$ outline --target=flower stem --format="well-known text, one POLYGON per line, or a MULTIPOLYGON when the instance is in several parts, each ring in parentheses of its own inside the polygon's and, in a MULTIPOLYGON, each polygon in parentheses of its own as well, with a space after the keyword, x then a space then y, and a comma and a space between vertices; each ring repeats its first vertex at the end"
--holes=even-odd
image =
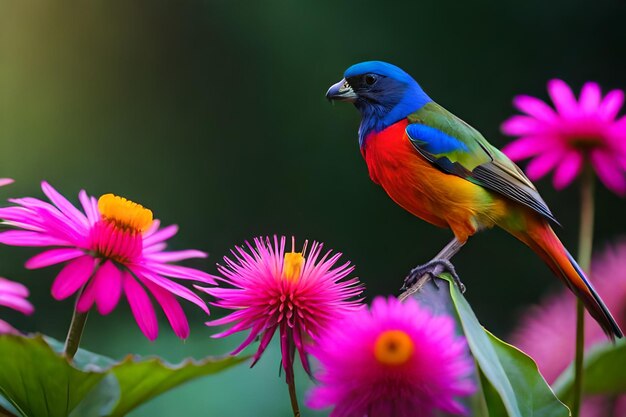
POLYGON ((76 305, 75 305, 71 322, 66 338, 64 350, 64 353, 67 358, 71 360, 77 352, 88 315, 88 311, 83 313, 78 312, 77 305, 83 291, 80 291, 76 299, 76 305))
POLYGON ((294 417, 299 417, 301 416, 298 403, 296 392, 295 382, 295 378, 291 378, 289 382, 288 383, 290 399, 294 417))
MULTIPOLYGON (((592 253, 594 216, 594 179, 591 167, 587 165, 582 176, 581 187, 581 209, 578 258, 578 263, 585 273, 589 273, 592 253)), ((582 301, 577 299, 576 312, 577 319, 576 334, 576 349, 574 369, 575 374, 573 398, 571 407, 572 417, 578 417, 580 413, 580 408, 582 397, 583 373, 584 345, 584 307, 582 301)))

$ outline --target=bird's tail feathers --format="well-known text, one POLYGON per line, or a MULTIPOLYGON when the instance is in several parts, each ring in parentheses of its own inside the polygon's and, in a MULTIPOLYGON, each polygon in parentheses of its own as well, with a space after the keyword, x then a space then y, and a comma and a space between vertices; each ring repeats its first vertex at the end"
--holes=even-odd
POLYGON ((536 252, 552 270, 582 302, 591 315, 598 323, 610 339, 621 338, 623 334, 620 328, 604 303, 580 267, 558 238, 548 223, 543 219, 531 219, 525 231, 509 231, 536 252))

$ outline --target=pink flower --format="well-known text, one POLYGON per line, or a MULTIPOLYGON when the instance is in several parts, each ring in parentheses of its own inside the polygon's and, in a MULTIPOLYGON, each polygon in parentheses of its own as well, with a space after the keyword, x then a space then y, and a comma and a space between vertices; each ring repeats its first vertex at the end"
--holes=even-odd
MULTIPOLYGON (((567 289, 546 298, 540 305, 533 307, 525 314, 511 339, 514 344, 533 358, 548 383, 552 384, 574 359, 576 319, 575 314, 575 298, 567 289)), ((620 326, 626 326, 626 240, 607 249, 593 260, 590 278, 595 288, 609 309, 615 313, 615 318, 620 326)), ((585 331, 585 344, 586 348, 606 341, 604 333, 598 324, 586 312, 585 331)), ((597 398, 592 401, 586 401, 581 416, 597 416, 604 415, 600 411, 606 402, 601 398, 597 398)), ((626 398, 621 398, 622 407, 626 410, 626 398)))
POLYGON ((177 233, 178 228, 174 224, 160 229, 160 221, 152 219, 152 212, 138 204, 112 194, 105 194, 97 200, 82 190, 78 196, 84 212, 79 210, 47 183, 43 181, 42 190, 53 204, 31 197, 9 200, 17 205, 0 209, 0 216, 6 223, 20 229, 0 233, 0 243, 16 246, 53 247, 26 261, 26 268, 34 269, 61 263, 67 263, 54 280, 51 291, 54 298, 60 301, 79 292, 77 307, 79 312, 86 312, 95 304, 100 314, 107 315, 117 306, 122 293, 126 295, 133 314, 141 330, 148 339, 155 340, 158 334, 157 318, 151 299, 146 289, 160 305, 178 338, 186 338, 189 334, 189 326, 185 315, 175 295, 194 303, 208 314, 208 307, 195 293, 167 277, 215 284, 211 276, 198 270, 170 263, 191 258, 204 258, 206 254, 197 250, 165 251, 166 241, 177 233))
POLYGON ((590 81, 583 86, 578 102, 569 86, 563 81, 556 79, 548 82, 548 91, 557 111, 541 100, 534 97, 524 95, 515 97, 514 106, 527 115, 516 115, 503 122, 502 130, 505 134, 521 137, 505 147, 502 151, 515 161, 533 157, 526 170, 530 179, 538 180, 554 168, 553 183, 556 189, 562 189, 571 183, 580 172, 585 162, 590 162, 601 181, 611 190, 621 196, 626 195, 626 116, 615 120, 624 100, 624 93, 620 90, 612 90, 603 99, 599 85, 590 81))
POLYGON ((453 319, 447 316, 435 316, 425 309, 421 308, 415 300, 409 299, 402 303, 394 298, 379 297, 374 300, 370 311, 364 310, 354 312, 324 335, 313 349, 312 354, 319 360, 321 369, 315 376, 321 385, 311 390, 308 402, 309 406, 316 408, 334 407, 330 417, 394 417, 432 416, 436 410, 456 414, 466 414, 467 410, 457 401, 457 397, 471 395, 476 389, 470 377, 474 369, 464 338, 455 336, 455 325, 453 319))
MULTIPOLYGON (((31 303, 26 300, 29 294, 28 290, 24 285, 0 277, 0 306, 4 306, 15 310, 27 315, 33 314, 34 308, 31 303)), ((0 320, 0 334, 9 333, 19 333, 13 327, 3 320, 0 320)))
POLYGON ((218 265, 219 272, 224 276, 219 280, 235 288, 201 288, 218 299, 213 305, 236 311, 223 318, 205 323, 210 326, 234 323, 231 328, 213 337, 223 337, 245 330, 250 330, 248 337, 232 354, 239 353, 260 335, 260 344, 253 360, 253 365, 259 360, 276 331, 280 334, 283 367, 288 381, 293 381, 293 364, 296 349, 306 372, 310 372, 307 357, 309 339, 316 339, 325 328, 348 312, 361 308, 359 301, 351 299, 362 292, 362 287, 357 278, 343 280, 355 269, 347 262, 335 268, 341 253, 331 254, 330 250, 320 257, 323 245, 314 241, 308 254, 306 241, 302 252, 295 252, 295 242, 292 238, 292 251, 285 253, 285 237, 278 238, 274 236, 273 242, 268 238, 254 238, 254 246, 246 242, 247 248, 237 247, 232 251, 233 259, 225 257, 225 266, 218 265))

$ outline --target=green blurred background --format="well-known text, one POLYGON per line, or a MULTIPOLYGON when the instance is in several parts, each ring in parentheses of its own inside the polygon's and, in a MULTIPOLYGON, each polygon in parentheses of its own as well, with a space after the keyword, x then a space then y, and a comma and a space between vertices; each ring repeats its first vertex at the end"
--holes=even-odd
MULTIPOLYGON (((605 88, 626 88, 626 52, 623 28, 626 3, 617 0, 496 2, 418 1, 399 2, 273 1, 18 1, 0 0, 0 176, 14 177, 17 183, 0 191, 4 196, 41 195, 38 182, 45 179, 74 200, 82 187, 96 196, 110 191, 147 205, 165 223, 179 223, 182 232, 172 241, 173 248, 198 248, 211 253, 209 260, 189 264, 215 273, 214 265, 233 245, 257 235, 277 233, 324 241, 354 263, 371 296, 396 293, 408 269, 431 258, 452 236, 405 213, 369 180, 357 143, 358 113, 348 105, 330 105, 323 97, 329 85, 340 79, 347 65, 374 58, 394 62, 411 73, 434 99, 479 129, 498 147, 509 141, 499 131, 499 124, 514 112, 510 101, 515 94, 526 93, 545 98, 545 82, 554 76, 564 79, 578 91, 584 80, 596 80, 605 88)), ((468 289, 466 294, 482 322, 499 336, 506 336, 524 308, 560 285, 536 256, 502 231, 496 230, 475 237, 454 261, 468 289)), ((274 345, 254 371, 244 367, 188 384, 133 412, 131 416, 289 416, 285 383, 278 377, 279 355, 274 345)), ((141 335, 124 303, 110 317, 90 316, 83 347, 118 358, 128 353, 159 354, 171 361, 230 351, 240 339, 213 341, 197 310, 185 305, 194 326, 187 342, 177 341, 163 320, 159 339, 151 344, 141 335)), ((72 301, 53 302, 48 293, 55 270, 25 271, 21 265, 35 250, 2 248, 0 274, 27 283, 38 312, 27 318, 2 310, 2 316, 26 331, 38 330, 62 340, 70 319, 72 301)), ((537 185, 563 226, 560 236, 575 252, 578 214, 577 185, 557 194, 546 178, 537 185)), ((598 186, 596 248, 626 232, 625 202, 598 186)), ((300 377, 300 389, 306 388, 306 378, 300 377)))

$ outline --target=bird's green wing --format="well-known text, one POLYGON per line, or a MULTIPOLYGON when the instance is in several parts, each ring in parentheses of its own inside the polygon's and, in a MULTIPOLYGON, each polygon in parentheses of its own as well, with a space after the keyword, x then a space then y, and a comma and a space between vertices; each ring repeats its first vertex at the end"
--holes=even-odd
POLYGON ((408 116, 409 123, 406 132, 414 148, 425 158, 446 173, 453 174, 498 193, 531 208, 552 221, 558 223, 532 183, 524 174, 519 167, 500 151, 494 147, 475 129, 434 102, 430 102, 417 111, 408 116))

